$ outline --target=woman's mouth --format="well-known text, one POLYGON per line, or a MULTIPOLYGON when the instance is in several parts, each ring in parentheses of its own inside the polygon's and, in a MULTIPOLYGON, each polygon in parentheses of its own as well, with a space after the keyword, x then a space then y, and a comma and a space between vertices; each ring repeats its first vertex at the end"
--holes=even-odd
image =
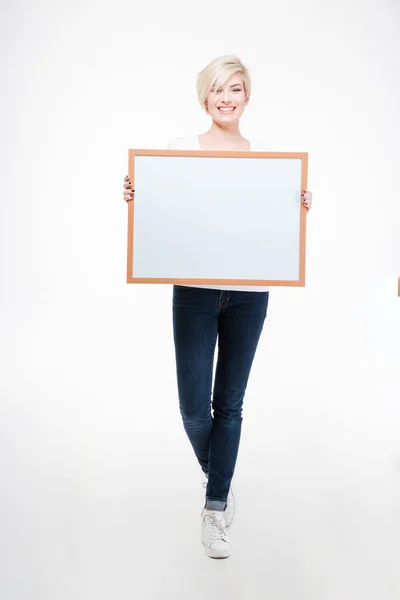
POLYGON ((221 113, 226 114, 230 114, 234 111, 236 107, 218 107, 218 109, 221 113))

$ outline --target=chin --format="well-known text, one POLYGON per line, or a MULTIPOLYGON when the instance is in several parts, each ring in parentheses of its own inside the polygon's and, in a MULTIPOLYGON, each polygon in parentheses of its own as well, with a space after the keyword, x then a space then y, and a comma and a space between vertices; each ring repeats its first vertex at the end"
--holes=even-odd
POLYGON ((225 116, 224 116, 218 111, 213 117, 215 121, 222 123, 228 123, 236 121, 238 118, 238 114, 234 114, 236 113, 236 110, 233 114, 225 116))

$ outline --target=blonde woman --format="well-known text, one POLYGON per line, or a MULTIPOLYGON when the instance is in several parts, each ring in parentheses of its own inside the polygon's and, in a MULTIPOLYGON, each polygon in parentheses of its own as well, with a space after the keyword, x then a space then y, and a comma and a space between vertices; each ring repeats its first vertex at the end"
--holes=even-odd
MULTIPOLYGON (((232 545, 227 529, 232 522, 235 511, 235 501, 231 485, 237 458, 241 433, 243 400, 256 350, 267 312, 269 290, 265 287, 195 285, 174 285, 173 290, 173 323, 179 403, 184 428, 207 481, 202 484, 206 487, 205 504, 201 514, 201 539, 207 555, 212 558, 225 558, 231 555, 232 545), (214 385, 212 390, 214 353, 218 339, 218 354, 214 385)), ((214 60, 199 73, 197 80, 197 94, 201 106, 211 118, 211 126, 204 134, 171 140, 167 149, 235 151, 268 151, 265 147, 244 138, 239 129, 240 119, 249 101, 251 89, 250 74, 238 57, 222 56, 214 60)), ((135 194, 127 175, 124 184, 124 200, 131 201, 135 194)), ((306 190, 302 194, 302 203, 311 210, 312 194, 306 190)))

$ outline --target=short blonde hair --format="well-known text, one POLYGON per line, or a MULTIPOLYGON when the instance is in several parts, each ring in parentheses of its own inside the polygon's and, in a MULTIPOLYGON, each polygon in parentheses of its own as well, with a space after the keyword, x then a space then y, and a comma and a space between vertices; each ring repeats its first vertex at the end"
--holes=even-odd
POLYGON ((243 77, 243 83, 247 98, 249 97, 251 89, 251 78, 248 70, 238 57, 231 55, 219 56, 213 60, 198 74, 196 83, 198 100, 202 108, 208 113, 208 109, 205 103, 207 97, 212 88, 218 89, 222 85, 235 73, 240 73, 243 77))

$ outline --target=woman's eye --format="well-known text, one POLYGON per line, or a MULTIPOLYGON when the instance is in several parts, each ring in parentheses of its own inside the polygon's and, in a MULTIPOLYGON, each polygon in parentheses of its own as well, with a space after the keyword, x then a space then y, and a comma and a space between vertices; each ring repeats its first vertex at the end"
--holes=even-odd
MULTIPOLYGON (((214 87, 212 90, 211 88, 211 93, 222 93, 220 92, 224 91, 220 88, 215 92, 214 87)), ((242 91, 241 88, 237 88, 233 89, 234 92, 238 92, 242 91)))

